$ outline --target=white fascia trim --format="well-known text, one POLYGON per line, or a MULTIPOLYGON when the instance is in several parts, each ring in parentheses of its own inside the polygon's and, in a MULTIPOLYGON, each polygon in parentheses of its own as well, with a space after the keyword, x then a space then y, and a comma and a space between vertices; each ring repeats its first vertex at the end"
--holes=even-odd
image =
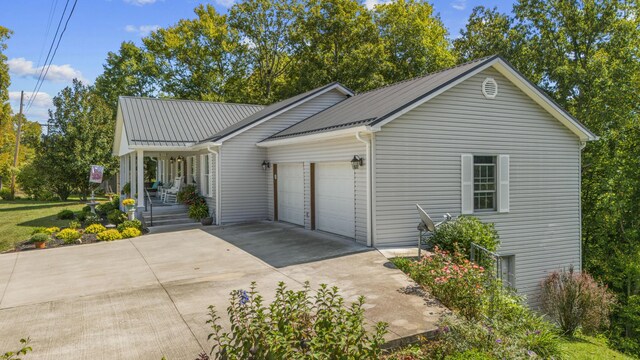
POLYGON ((520 75, 500 58, 496 59, 478 67, 464 76, 454 81, 432 93, 428 96, 413 104, 405 108, 372 127, 376 131, 381 130, 381 127, 388 123, 412 110, 453 87, 463 82, 490 67, 493 67, 513 83, 533 100, 541 106, 570 130, 579 137, 581 141, 593 141, 599 138, 578 123, 565 111, 560 108, 546 97, 539 93, 541 92, 520 75))
POLYGON ((277 112, 266 117, 261 120, 256 122, 226 136, 218 140, 217 139, 217 143, 221 143, 232 138, 261 124, 308 101, 328 92, 335 89, 339 91, 348 96, 353 96, 354 94, 350 91, 339 84, 335 84, 317 93, 305 98, 286 107, 282 109, 277 112))
POLYGON ((194 144, 188 147, 191 150, 197 151, 200 150, 209 149, 207 148, 218 146, 218 147, 222 145, 220 142, 205 142, 207 143, 194 144))
POLYGON ((288 145, 292 144, 305 143, 337 138, 338 137, 344 137, 353 136, 359 132, 366 133, 370 133, 374 131, 367 126, 356 127, 338 130, 305 135, 295 136, 261 142, 256 144, 259 147, 264 148, 268 148, 276 146, 288 145))
POLYGON ((138 145, 132 145, 128 147, 133 150, 138 150, 138 149, 146 151, 169 152, 193 152, 194 150, 193 148, 184 146, 158 146, 138 145))

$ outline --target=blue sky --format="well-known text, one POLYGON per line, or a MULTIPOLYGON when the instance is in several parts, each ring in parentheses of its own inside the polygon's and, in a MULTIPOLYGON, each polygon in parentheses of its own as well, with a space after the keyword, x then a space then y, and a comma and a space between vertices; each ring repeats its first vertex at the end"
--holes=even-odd
MULTIPOLYGON (((45 122, 47 118, 47 110, 51 105, 51 99, 75 77, 90 83, 102 72, 102 65, 108 52, 117 50, 121 42, 130 40, 140 44, 140 38, 155 28, 172 25, 180 19, 193 17, 193 9, 200 3, 211 3, 223 14, 233 4, 233 0, 202 1, 198 0, 79 0, 45 81, 32 106, 26 114, 29 119, 45 122)), ((9 61, 11 79, 10 94, 12 107, 17 113, 20 90, 24 90, 26 96, 31 96, 36 80, 54 34, 66 0, 13 0, 0 2, 0 25, 7 27, 15 33, 8 42, 6 53, 9 61), (47 23, 52 19, 47 37, 47 23)), ((503 12, 510 11, 512 1, 438 0, 432 2, 452 37, 456 37, 468 18, 472 8, 478 5, 497 6, 503 12)), ((385 0, 362 0, 368 7, 385 0)), ((68 12, 74 2, 70 0, 68 12)))

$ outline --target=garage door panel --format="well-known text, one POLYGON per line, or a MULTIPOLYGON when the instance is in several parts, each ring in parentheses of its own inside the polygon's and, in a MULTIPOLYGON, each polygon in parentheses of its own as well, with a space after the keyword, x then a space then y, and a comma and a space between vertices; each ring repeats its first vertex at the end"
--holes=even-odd
POLYGON ((288 222, 300 225, 304 225, 304 187, 303 168, 302 164, 278 164, 278 177, 277 181, 278 197, 278 214, 279 220, 288 222))
POLYGON ((320 163, 316 165, 316 180, 315 184, 316 190, 315 198, 316 204, 316 224, 317 229, 349 237, 355 237, 355 216, 354 193, 354 174, 350 163, 320 163))

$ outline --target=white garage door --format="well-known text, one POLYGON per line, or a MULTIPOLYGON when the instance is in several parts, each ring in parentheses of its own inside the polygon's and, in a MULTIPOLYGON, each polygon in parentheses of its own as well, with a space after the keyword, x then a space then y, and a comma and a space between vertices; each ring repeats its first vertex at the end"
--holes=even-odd
POLYGON ((304 192, 303 169, 302 164, 277 164, 278 220, 300 225, 304 225, 304 192))
POLYGON ((316 164, 315 176, 316 225, 317 229, 353 238, 355 237, 354 192, 354 172, 350 163, 320 163, 316 164))

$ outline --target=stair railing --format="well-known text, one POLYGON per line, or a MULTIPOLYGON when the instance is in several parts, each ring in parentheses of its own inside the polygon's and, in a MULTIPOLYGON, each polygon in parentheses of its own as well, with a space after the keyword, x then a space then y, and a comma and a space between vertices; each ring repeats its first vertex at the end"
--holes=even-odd
POLYGON ((145 209, 145 212, 148 211, 148 207, 150 210, 150 225, 148 226, 153 226, 153 203, 152 203, 150 195, 147 189, 145 189, 144 192, 145 192, 146 200, 144 205, 145 209))

